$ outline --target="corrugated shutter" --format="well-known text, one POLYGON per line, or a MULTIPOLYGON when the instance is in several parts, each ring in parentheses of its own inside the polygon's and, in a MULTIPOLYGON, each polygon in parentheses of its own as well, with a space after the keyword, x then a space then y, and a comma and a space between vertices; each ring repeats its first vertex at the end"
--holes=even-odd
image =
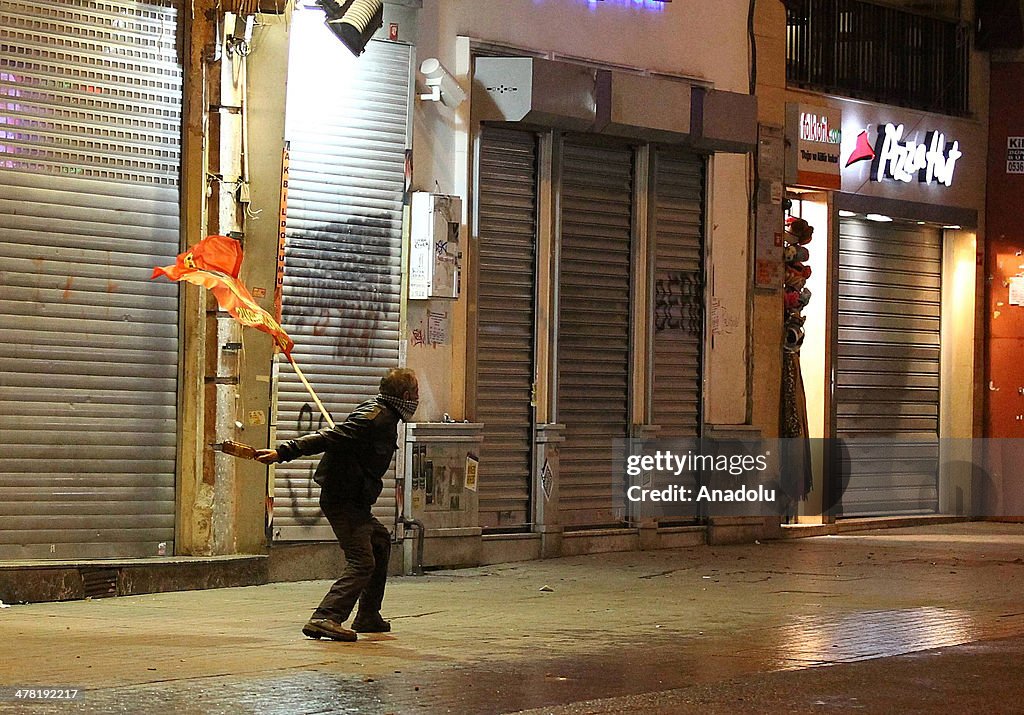
POLYGON ((0 558, 55 558, 134 557, 174 552, 178 288, 173 284, 148 280, 153 266, 172 264, 179 249, 179 206, 181 75, 177 54, 176 3, 111 0, 5 1, 0 4, 0 255, 0 547, 0 558))
MULTIPOLYGON (((412 48, 403 44, 372 41, 363 55, 355 59, 323 24, 323 13, 307 10, 295 14, 291 40, 286 137, 291 145, 282 323, 296 342, 294 356, 337 423, 343 420, 354 407, 377 393, 379 381, 386 368, 398 366, 403 197, 408 126, 412 48)), ((311 479, 317 457, 277 466, 275 484, 274 537, 281 540, 332 539, 333 535, 318 506, 319 489, 311 479)), ((285 441, 323 426, 319 412, 289 365, 282 365, 278 383, 277 438, 285 441)), ((393 465, 373 513, 390 529, 395 525, 396 507, 393 465)))
POLYGON ((530 399, 534 377, 534 346, 537 186, 537 154, 534 134, 487 128, 482 135, 479 164, 479 271, 477 291, 478 319, 476 361, 476 420, 484 424, 479 487, 480 524, 486 527, 518 527, 530 522, 533 409, 530 399))
POLYGON ((652 391, 653 423, 661 428, 657 435, 661 438, 698 437, 700 432, 701 359, 704 329, 703 192, 703 159, 696 155, 663 151, 656 153, 654 221, 653 229, 655 262, 654 309, 654 362, 652 391))
POLYGON ((561 249, 558 351, 558 420, 566 425, 565 441, 560 450, 560 517, 565 526, 613 523, 624 516, 624 487, 621 476, 612 474, 612 452, 614 439, 627 437, 629 418, 631 254, 633 171, 633 158, 631 149, 592 146, 578 139, 564 143, 561 191, 561 249))
POLYGON ((941 233, 933 228, 842 220, 840 234, 838 299, 839 303, 836 381, 835 387, 836 433, 840 440, 837 475, 843 516, 930 513, 937 509, 937 488, 940 346, 941 272, 941 233))

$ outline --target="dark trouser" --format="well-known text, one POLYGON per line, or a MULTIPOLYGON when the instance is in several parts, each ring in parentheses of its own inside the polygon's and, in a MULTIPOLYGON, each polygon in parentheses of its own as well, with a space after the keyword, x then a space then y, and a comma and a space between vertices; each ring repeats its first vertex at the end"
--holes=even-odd
POLYGON ((391 546, 389 532, 378 520, 370 515, 357 513, 321 499, 321 507, 330 523, 345 557, 347 564, 342 576, 333 585, 313 614, 313 618, 327 618, 341 623, 347 620, 358 600, 360 613, 367 617, 375 617, 379 613, 384 595, 391 546))

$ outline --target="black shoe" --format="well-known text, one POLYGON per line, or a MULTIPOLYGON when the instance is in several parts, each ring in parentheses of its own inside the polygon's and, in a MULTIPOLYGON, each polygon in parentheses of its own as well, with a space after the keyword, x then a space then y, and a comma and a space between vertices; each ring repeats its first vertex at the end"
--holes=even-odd
POLYGON ((303 634, 310 638, 316 639, 325 638, 338 641, 353 642, 357 640, 357 635, 355 631, 351 630, 336 622, 329 619, 321 619, 313 618, 302 629, 303 634))
POLYGON ((391 631, 391 623, 385 620, 378 614, 368 617, 358 614, 351 625, 354 631, 362 633, 382 633, 391 631))

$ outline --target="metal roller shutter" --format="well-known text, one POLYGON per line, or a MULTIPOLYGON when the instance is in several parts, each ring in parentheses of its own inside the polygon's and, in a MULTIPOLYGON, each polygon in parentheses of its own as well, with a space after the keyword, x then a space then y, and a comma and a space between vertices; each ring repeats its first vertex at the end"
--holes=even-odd
POLYGON ((519 527, 530 521, 533 411, 531 396, 534 377, 534 346, 537 188, 537 161, 536 138, 531 133, 487 129, 482 136, 479 164, 479 235, 478 318, 476 364, 477 420, 484 424, 479 491, 480 525, 487 527, 519 527))
POLYGON ((560 517, 565 526, 607 524, 624 517, 624 487, 621 476, 612 475, 612 452, 614 439, 627 437, 629 418, 631 255, 633 173, 633 158, 631 149, 601 147, 568 140, 564 143, 561 192, 561 261, 559 283, 558 420, 566 425, 565 441, 560 450, 560 517))
MULTIPOLYGON (((293 355, 337 423, 344 419, 355 406, 377 393, 379 381, 386 368, 398 366, 403 200, 408 129, 412 48, 403 44, 372 41, 363 55, 356 60, 324 25, 322 12, 306 11, 295 13, 291 39, 286 136, 290 144, 290 160, 282 323, 297 343, 293 355)), ((311 479, 317 457, 277 466, 275 481, 274 537, 281 540, 322 540, 335 538, 318 507, 319 489, 311 479)), ((283 365, 278 380, 277 438, 289 440, 323 426, 320 414, 290 366, 283 365)), ((393 465, 373 513, 391 529, 397 520, 393 465)))
POLYGON ((0 329, 5 337, 0 343, 0 559, 134 557, 173 553, 178 352, 178 287, 148 280, 153 266, 171 264, 179 250, 179 206, 181 75, 177 52, 177 4, 120 0, 62 0, 58 2, 4 0, 0 5, 0 99, 0 329))
POLYGON ((838 338, 835 392, 836 433, 840 440, 837 475, 842 516, 929 513, 937 510, 937 485, 940 349, 941 268, 941 233, 933 228, 843 220, 840 229, 838 338))
POLYGON ((700 432, 701 360, 704 330, 703 191, 703 159, 697 155, 659 151, 656 155, 654 221, 653 229, 655 262, 654 309, 654 362, 652 391, 653 423, 661 427, 659 438, 698 437, 700 432))

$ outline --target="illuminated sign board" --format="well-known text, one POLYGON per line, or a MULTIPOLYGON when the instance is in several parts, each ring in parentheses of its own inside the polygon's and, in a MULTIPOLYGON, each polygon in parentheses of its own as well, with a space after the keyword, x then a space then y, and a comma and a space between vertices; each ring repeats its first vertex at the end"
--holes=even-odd
POLYGON ((837 145, 841 143, 841 129, 834 127, 830 127, 828 116, 809 112, 801 112, 799 122, 800 141, 823 143, 837 145))
POLYGON ((795 103, 788 103, 786 109, 787 113, 786 128, 787 141, 786 164, 786 181, 789 185, 838 190, 841 186, 840 153, 842 116, 841 109, 818 107, 795 103))
POLYGON ((938 131, 925 131, 921 142, 905 134, 905 126, 888 123, 878 128, 875 143, 871 143, 866 129, 859 134, 854 148, 845 163, 845 168, 867 160, 872 161, 870 179, 876 181, 894 180, 909 183, 916 179, 919 183, 930 184, 934 182, 950 187, 952 183, 957 161, 963 155, 956 140, 947 142, 945 135, 938 131))
POLYGON ((609 6, 632 7, 654 11, 662 11, 671 0, 576 0, 577 4, 582 4, 591 8, 595 8, 603 6, 609 6))

